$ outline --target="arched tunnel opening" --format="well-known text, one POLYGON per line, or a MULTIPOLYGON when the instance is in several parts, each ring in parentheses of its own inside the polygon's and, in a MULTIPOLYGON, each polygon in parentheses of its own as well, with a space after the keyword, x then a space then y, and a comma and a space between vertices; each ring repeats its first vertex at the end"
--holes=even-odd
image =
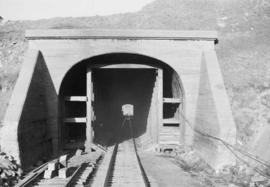
POLYGON ((61 105, 60 109, 61 127, 61 134, 62 144, 66 149, 83 148, 87 137, 86 135, 87 113, 91 112, 91 125, 93 130, 92 134, 94 143, 100 144, 104 146, 109 146, 120 140, 121 141, 132 138, 128 128, 123 122, 123 117, 121 109, 123 104, 132 104, 134 107, 134 116, 132 120, 133 136, 138 139, 141 145, 151 145, 159 143, 161 139, 159 136, 162 130, 169 132, 177 132, 179 136, 173 138, 179 142, 180 138, 180 126, 181 122, 179 110, 182 110, 183 92, 179 77, 173 69, 161 61, 145 56, 134 54, 118 53, 98 56, 87 59, 77 64, 68 71, 61 85, 59 98, 61 105), (91 100, 91 105, 87 104, 91 100), (91 98, 85 97, 90 95, 91 98), (91 91, 91 94, 86 93, 91 91))

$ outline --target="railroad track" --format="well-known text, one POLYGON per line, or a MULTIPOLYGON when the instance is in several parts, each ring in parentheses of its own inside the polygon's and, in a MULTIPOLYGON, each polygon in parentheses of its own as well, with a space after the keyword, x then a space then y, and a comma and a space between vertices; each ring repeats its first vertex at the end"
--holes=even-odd
MULTIPOLYGON (((38 168, 29 173, 26 177, 17 184, 16 183, 15 187, 65 187, 82 187, 91 182, 91 176, 94 174, 95 170, 95 166, 94 162, 98 162, 101 158, 101 154, 96 154, 94 157, 93 161, 84 162, 75 166, 68 168, 68 176, 69 177, 65 178, 54 177, 50 179, 44 179, 43 176, 45 171, 48 167, 49 162, 44 164, 38 168)), ((55 159, 53 162, 56 161, 55 159)))
MULTIPOLYGON (((99 165, 94 172, 94 165, 90 162, 85 162, 81 164, 77 165, 77 167, 71 168, 71 175, 69 174, 67 178, 63 178, 55 177, 51 179, 43 179, 44 172, 47 168, 48 163, 43 165, 30 173, 26 178, 18 183, 15 187, 81 187, 134 187, 149 187, 150 183, 145 173, 139 158, 134 138, 117 143, 113 146, 108 148, 106 153, 100 165, 99 165)), ((132 127, 130 122, 129 126, 130 132, 131 137, 133 137, 132 127)), ((95 160, 98 161, 101 155, 95 160)))
POLYGON ((139 187, 146 186, 150 186, 142 169, 139 163, 138 157, 136 153, 136 149, 133 140, 131 139, 118 144, 116 154, 111 170, 108 175, 107 186, 116 187, 128 186, 128 187, 132 186, 139 187))
MULTIPOLYGON (((146 175, 139 158, 134 138, 121 142, 117 143, 113 146, 109 148, 100 167, 99 167, 97 171, 97 175, 94 179, 94 183, 90 186, 97 187, 145 187, 149 187, 150 183, 146 175)), ((133 134, 131 126, 130 127, 131 138, 133 134)))
MULTIPOLYGON (((82 164, 72 169, 71 174, 68 178, 64 179, 59 178, 55 177, 51 179, 43 179, 44 171, 48 168, 48 163, 43 164, 43 165, 29 173, 23 180, 18 183, 15 187, 81 187, 85 186, 87 187, 91 186, 96 187, 104 187, 115 186, 119 187, 123 186, 127 187, 132 186, 141 187, 146 186, 150 186, 149 182, 141 164, 137 151, 134 139, 130 139, 123 142, 115 144, 114 146, 110 147, 104 157, 100 166, 99 165, 96 172, 94 169, 94 165, 90 162, 82 164)), ((100 158, 99 156, 96 160, 98 161, 100 158)))

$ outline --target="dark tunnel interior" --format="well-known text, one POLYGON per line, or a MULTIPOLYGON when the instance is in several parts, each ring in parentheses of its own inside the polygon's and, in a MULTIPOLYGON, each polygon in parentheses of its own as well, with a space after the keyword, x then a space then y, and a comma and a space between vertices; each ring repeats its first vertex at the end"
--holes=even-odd
POLYGON ((107 145, 114 143, 115 140, 114 135, 119 140, 131 138, 127 124, 122 122, 124 120, 121 109, 122 105, 127 104, 132 104, 134 107, 134 116, 132 119, 132 124, 134 136, 137 137, 146 132, 147 120, 149 113, 154 84, 156 79, 156 69, 95 69, 93 72, 94 93, 95 97, 94 104, 94 108, 96 119, 95 126, 95 140, 99 143, 107 145))

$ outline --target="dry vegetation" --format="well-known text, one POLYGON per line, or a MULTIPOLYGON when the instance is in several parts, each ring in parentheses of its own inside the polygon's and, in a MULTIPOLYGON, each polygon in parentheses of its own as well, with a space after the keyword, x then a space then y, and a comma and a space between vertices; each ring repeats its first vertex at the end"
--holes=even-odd
POLYGON ((8 104, 9 99, 11 95, 12 89, 16 81, 21 65, 23 52, 27 49, 27 43, 24 36, 23 28, 18 24, 10 22, 11 23, 6 23, 0 26, 0 106, 1 104, 0 111, 0 125, 4 115, 6 107, 8 104))

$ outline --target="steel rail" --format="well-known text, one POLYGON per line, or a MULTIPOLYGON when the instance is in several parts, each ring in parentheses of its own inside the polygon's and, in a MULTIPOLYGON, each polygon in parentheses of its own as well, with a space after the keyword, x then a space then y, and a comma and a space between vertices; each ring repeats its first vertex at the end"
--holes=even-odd
MULTIPOLYGON (((26 187, 33 186, 33 183, 39 180, 37 179, 41 176, 47 168, 48 164, 57 160, 56 158, 55 160, 48 162, 44 164, 30 172, 31 173, 27 175, 26 178, 25 178, 14 186, 15 187, 26 187)), ((68 180, 64 180, 60 182, 63 187, 70 187, 75 183, 77 175, 82 168, 83 164, 81 164, 72 174, 71 176, 66 179, 68 180)), ((53 185, 53 183, 51 184, 49 181, 51 181, 52 180, 48 180, 48 187, 50 185, 53 185)), ((40 186, 38 183, 37 186, 40 186)), ((40 185, 43 186, 44 186, 44 184, 40 185)))
POLYGON ((26 187, 30 185, 32 183, 46 170, 49 163, 52 162, 54 162, 58 159, 54 159, 54 160, 47 162, 38 167, 33 170, 27 175, 26 174, 25 178, 18 182, 14 187, 26 187))
MULTIPOLYGON (((110 180, 113 178, 114 174, 114 168, 115 168, 118 151, 119 145, 121 143, 117 142, 115 145, 113 152, 111 156, 107 172, 105 177, 105 181, 103 187, 106 187, 111 186, 113 182, 110 180)), ((138 165, 140 170, 140 174, 137 175, 141 175, 143 181, 145 186, 148 187, 150 187, 150 183, 147 176, 145 171, 144 170, 141 162, 139 156, 136 145, 135 140, 133 136, 133 131, 130 122, 129 126, 132 139, 132 143, 134 147, 134 153, 136 157, 136 161, 138 165)), ((131 183, 133 182, 131 181, 130 181, 131 183)))
POLYGON ((66 187, 71 187, 75 182, 76 178, 75 178, 79 172, 82 168, 83 164, 81 164, 73 173, 70 178, 66 183, 66 184, 63 185, 66 187))

